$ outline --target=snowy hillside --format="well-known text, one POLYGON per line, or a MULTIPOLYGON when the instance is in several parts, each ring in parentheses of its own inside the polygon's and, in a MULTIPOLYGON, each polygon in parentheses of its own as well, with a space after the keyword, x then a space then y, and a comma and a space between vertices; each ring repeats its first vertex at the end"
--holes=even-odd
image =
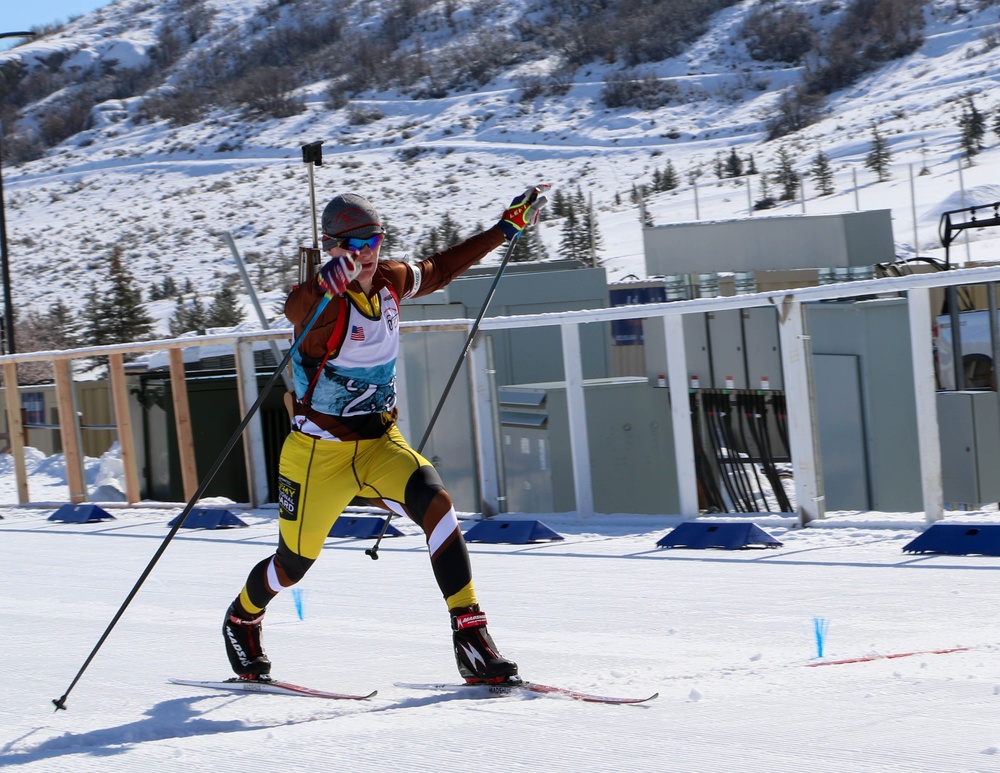
MULTIPOLYGON (((644 274, 638 206, 630 196, 670 162, 682 180, 679 188, 647 199, 648 216, 656 223, 748 216, 760 196, 760 175, 721 182, 712 167, 733 150, 770 174, 783 148, 804 175, 820 150, 831 160, 835 193, 821 197, 808 175, 803 184, 806 200, 783 202, 766 214, 811 213, 892 207, 898 255, 940 255, 936 226, 942 210, 996 200, 1000 142, 991 128, 1000 108, 994 87, 1000 78, 1000 10, 995 3, 930 0, 920 48, 829 97, 818 122, 779 139, 767 141, 767 125, 786 88, 800 80, 804 66, 754 61, 738 33, 757 3, 739 2, 716 13, 707 32, 673 59, 643 65, 638 71, 674 85, 676 98, 653 110, 603 107, 601 92, 613 72, 604 64, 586 64, 573 71, 565 94, 524 99, 525 83, 558 67, 556 51, 497 73, 485 86, 422 100, 396 90, 364 92, 337 110, 329 108, 325 79, 299 90, 306 111, 283 119, 249 120, 239 111, 217 111, 185 127, 143 116, 140 97, 106 101, 93 110, 93 128, 74 135, 39 159, 3 169, 13 290, 18 310, 44 310, 59 297, 78 311, 92 282, 101 281, 108 251, 117 244, 145 287, 190 278, 205 299, 236 276, 223 233, 232 232, 270 309, 282 294, 279 277, 311 237, 308 176, 299 151, 302 143, 324 140, 325 165, 315 170, 318 201, 347 190, 363 193, 376 202, 397 238, 392 257, 402 257, 448 212, 467 231, 492 223, 509 199, 528 185, 543 180, 592 198, 603 243, 598 255, 611 281, 644 274), (983 151, 964 167, 959 142, 959 117, 969 94, 988 121, 983 151), (889 180, 880 183, 864 163, 875 122, 892 152, 889 180)), ((158 28, 178 9, 141 0, 122 0, 73 22, 57 33, 0 53, 0 66, 12 59, 29 64, 58 57, 61 68, 103 66, 113 70, 148 64, 158 28)), ((215 44, 245 28, 248 46, 266 3, 205 0, 215 13, 201 40, 215 44)), ((784 3, 804 10, 817 28, 833 24, 845 2, 799 0, 784 3)), ((983 230, 952 258, 994 259, 997 235, 983 230)), ((483 17, 482 8, 471 2, 452 3, 455 29, 483 17)), ((530 0, 513 0, 489 24, 503 26, 531 8, 530 0)), ((560 221, 548 220, 541 232, 553 258, 560 239, 560 221)), ((156 318, 169 318, 175 302, 166 298, 149 304, 156 318)), ((447 44, 440 29, 426 32, 427 49, 447 44)), ((360 15, 349 29, 364 29, 360 15)))

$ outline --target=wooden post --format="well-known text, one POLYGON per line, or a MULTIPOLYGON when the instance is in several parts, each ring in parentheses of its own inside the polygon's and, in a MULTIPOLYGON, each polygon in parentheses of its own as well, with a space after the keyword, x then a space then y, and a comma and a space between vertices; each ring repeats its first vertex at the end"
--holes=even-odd
POLYGON ((178 348, 170 348, 169 353, 170 372, 176 433, 185 499, 191 499, 198 489, 198 481, 192 429, 182 350, 178 348))
POLYGON ((130 505, 139 501, 140 495, 136 457, 124 370, 124 359, 122 353, 109 354, 109 377, 111 386, 115 419, 123 466, 126 500, 130 505))
POLYGON ((86 501, 86 490, 82 467, 82 457, 79 439, 79 423, 74 404, 71 368, 71 361, 67 359, 58 359, 53 362, 61 441, 62 442, 70 502, 76 504, 86 501))
POLYGON ((7 415, 7 428, 10 444, 11 454, 14 462, 18 499, 19 504, 25 504, 29 502, 29 495, 24 450, 25 446, 24 433, 18 387, 16 363, 12 362, 5 362, 3 366, 7 415))

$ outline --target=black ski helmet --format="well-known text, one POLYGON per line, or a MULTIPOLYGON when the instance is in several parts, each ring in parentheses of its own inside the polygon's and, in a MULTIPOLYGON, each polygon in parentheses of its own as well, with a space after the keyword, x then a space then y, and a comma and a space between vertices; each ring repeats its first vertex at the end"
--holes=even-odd
POLYGON ((322 249, 327 250, 336 246, 339 240, 352 237, 363 238, 384 233, 377 211, 367 199, 357 194, 349 193, 336 196, 326 206, 322 215, 322 249))

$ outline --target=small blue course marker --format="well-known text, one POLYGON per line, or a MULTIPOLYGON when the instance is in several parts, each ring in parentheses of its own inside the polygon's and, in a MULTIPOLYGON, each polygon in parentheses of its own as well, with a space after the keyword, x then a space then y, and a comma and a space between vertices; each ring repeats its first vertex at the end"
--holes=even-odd
POLYGON ((825 637, 828 629, 829 621, 824 618, 818 617, 813 618, 817 652, 817 658, 824 658, 825 637))

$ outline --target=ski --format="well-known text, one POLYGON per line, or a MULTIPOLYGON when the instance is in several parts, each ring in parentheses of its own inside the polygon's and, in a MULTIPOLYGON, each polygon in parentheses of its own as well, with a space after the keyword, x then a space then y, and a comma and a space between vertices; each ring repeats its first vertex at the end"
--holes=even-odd
POLYGON ((223 681, 209 681, 169 678, 169 683, 203 688, 238 692, 267 693, 309 697, 338 700, 363 700, 374 697, 377 693, 377 689, 365 695, 337 693, 324 691, 280 681, 272 680, 265 681, 242 679, 234 677, 223 681))
POLYGON ((528 681, 519 680, 495 683, 481 684, 451 683, 413 683, 397 682, 393 684, 398 687, 418 690, 451 691, 474 697, 495 697, 523 693, 576 700, 584 702, 612 704, 636 704, 646 702, 658 697, 658 693, 643 697, 619 697, 599 695, 572 689, 542 684, 528 681))
POLYGON ((832 665, 838 665, 851 664, 881 660, 895 659, 916 656, 943 654, 948 654, 958 652, 965 652, 974 649, 974 646, 959 647, 921 651, 914 651, 864 656, 839 660, 826 660, 818 662, 813 662, 802 664, 807 667, 814 667, 832 665))

